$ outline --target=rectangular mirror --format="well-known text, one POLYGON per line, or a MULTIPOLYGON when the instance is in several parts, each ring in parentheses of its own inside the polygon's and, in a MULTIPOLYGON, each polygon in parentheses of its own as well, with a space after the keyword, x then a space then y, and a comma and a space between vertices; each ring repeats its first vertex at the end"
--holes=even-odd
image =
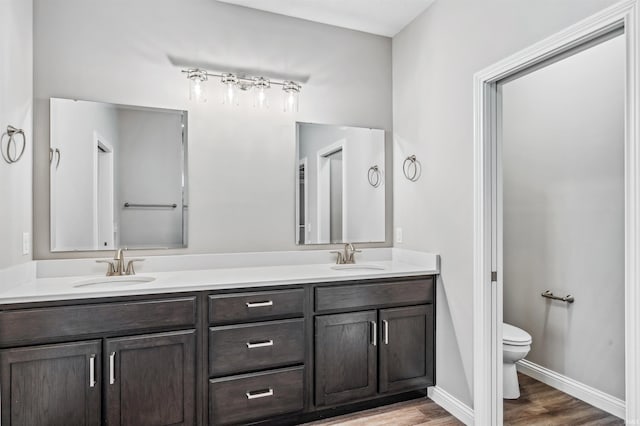
POLYGON ((187 138, 187 111, 174 110, 52 98, 50 104, 50 185, 51 252, 70 251, 111 250, 118 248, 179 248, 187 246, 187 184, 186 180, 187 138))
POLYGON ((385 130, 307 123, 297 123, 297 133, 296 238, 298 244, 360 243, 385 241, 385 130))

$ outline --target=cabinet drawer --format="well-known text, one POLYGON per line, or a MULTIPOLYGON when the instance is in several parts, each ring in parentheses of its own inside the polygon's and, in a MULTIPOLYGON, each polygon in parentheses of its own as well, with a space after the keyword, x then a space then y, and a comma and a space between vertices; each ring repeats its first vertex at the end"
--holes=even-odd
POLYGON ((304 289, 296 289, 295 290, 273 291, 219 295, 209 295, 209 320, 211 324, 225 324, 265 320, 269 319, 290 318, 304 315, 304 289))
POLYGON ((264 323, 239 325, 209 328, 209 368, 211 376, 219 376, 262 369, 272 368, 304 362, 304 319, 294 319, 264 323))
POLYGON ((380 306, 403 305, 412 305, 432 303, 434 298, 434 277, 423 278, 425 279, 373 284, 360 284, 325 287, 316 287, 315 292, 315 303, 316 311, 326 311, 357 308, 364 308, 380 306))
POLYGON ((191 297, 112 303, 79 305, 29 309, 0 312, 0 340, 2 346, 36 341, 49 341, 68 337, 104 333, 112 333, 141 330, 182 327, 194 327, 196 320, 196 297, 191 297))
POLYGON ((301 411, 303 407, 304 395, 303 389, 304 375, 304 366, 286 369, 220 379, 213 379, 209 381, 209 396, 210 424, 218 425, 243 423, 273 416, 301 411))

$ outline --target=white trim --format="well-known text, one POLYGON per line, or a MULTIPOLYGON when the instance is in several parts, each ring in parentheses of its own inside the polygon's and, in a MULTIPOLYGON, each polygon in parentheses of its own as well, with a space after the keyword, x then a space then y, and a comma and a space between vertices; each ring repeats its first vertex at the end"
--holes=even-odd
POLYGON ((307 244, 309 239, 308 236, 310 228, 309 225, 309 216, 308 205, 309 191, 308 184, 309 178, 308 157, 305 156, 298 161, 298 168, 296 176, 296 231, 296 240, 298 245, 302 245, 307 244), (303 236, 303 241, 299 241, 300 229, 301 225, 300 220, 300 197, 301 197, 299 185, 299 172, 301 165, 304 169, 304 191, 305 197, 303 201, 304 203, 304 222, 305 224, 303 236))
POLYGON ((625 402, 622 400, 571 378, 524 359, 515 364, 518 371, 537 380, 587 403, 620 418, 624 418, 625 412, 625 402))
MULTIPOLYGON (((344 158, 345 144, 346 140, 343 138, 336 142, 324 147, 317 151, 316 156, 317 171, 316 169, 317 183, 316 203, 317 217, 316 223, 317 237, 316 244, 326 244, 331 243, 330 214, 330 202, 326 202, 330 199, 329 177, 330 173, 329 160, 329 156, 337 152, 342 151, 343 155, 343 178, 344 176, 344 158)), ((344 235, 344 221, 343 219, 343 237, 344 235)), ((344 193, 343 195, 343 208, 344 206, 344 193)))
POLYGON ((459 420, 466 425, 473 425, 474 419, 474 414, 473 409, 438 386, 428 387, 428 397, 435 403, 444 409, 459 420))
POLYGON ((496 82, 534 66, 583 44, 618 27, 624 26, 627 45, 625 143, 625 331, 626 422, 630 424, 640 424, 640 63, 640 32, 637 27, 640 22, 640 0, 624 0, 474 75, 474 273, 473 277, 474 301, 474 401, 475 423, 479 425, 502 424, 502 382, 499 378, 502 367, 500 359, 502 353, 500 335, 502 304, 502 274, 499 247, 496 251, 496 227, 500 227, 499 204, 491 205, 497 198, 494 194, 500 171, 496 166, 500 148, 496 146, 499 136, 495 127, 496 113, 499 107, 496 82), (499 278, 495 286, 491 284, 492 261, 499 278))

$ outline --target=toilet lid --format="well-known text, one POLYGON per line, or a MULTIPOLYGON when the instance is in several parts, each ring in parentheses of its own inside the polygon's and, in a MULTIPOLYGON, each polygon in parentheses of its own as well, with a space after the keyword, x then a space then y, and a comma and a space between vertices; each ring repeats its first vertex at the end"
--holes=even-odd
POLYGON ((532 339, 530 335, 525 331, 519 328, 509 324, 503 323, 503 343, 514 345, 527 345, 531 343, 532 339))

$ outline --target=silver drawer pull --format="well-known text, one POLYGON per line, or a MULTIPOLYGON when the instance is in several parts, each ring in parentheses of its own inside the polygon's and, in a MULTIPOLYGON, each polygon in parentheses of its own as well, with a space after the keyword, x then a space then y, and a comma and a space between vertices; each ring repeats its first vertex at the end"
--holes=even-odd
POLYGON ((375 346, 377 345, 377 323, 374 321, 370 321, 370 322, 372 329, 373 338, 372 339, 372 345, 375 346))
POLYGON ((265 341, 258 342, 250 343, 252 342, 247 342, 246 344, 248 349, 256 348, 273 346, 274 344, 273 340, 267 340, 265 341))
POLYGON ((388 345, 389 343, 389 324, 387 320, 383 320, 383 333, 384 335, 383 340, 384 344, 388 345))
POLYGON ((116 352, 111 352, 109 356, 109 382, 112 386, 115 382, 115 358, 116 352))
POLYGON ((269 388, 268 390, 260 391, 246 392, 246 396, 248 400, 260 398, 269 397, 274 395, 273 389, 269 388))
POLYGON ((273 306, 273 301, 269 300, 270 301, 254 302, 246 302, 247 309, 248 308, 265 307, 269 306, 273 306))
POLYGON ((91 354, 89 359, 90 365, 89 386, 91 388, 95 387, 96 383, 95 376, 95 360, 96 356, 95 354, 91 354))

